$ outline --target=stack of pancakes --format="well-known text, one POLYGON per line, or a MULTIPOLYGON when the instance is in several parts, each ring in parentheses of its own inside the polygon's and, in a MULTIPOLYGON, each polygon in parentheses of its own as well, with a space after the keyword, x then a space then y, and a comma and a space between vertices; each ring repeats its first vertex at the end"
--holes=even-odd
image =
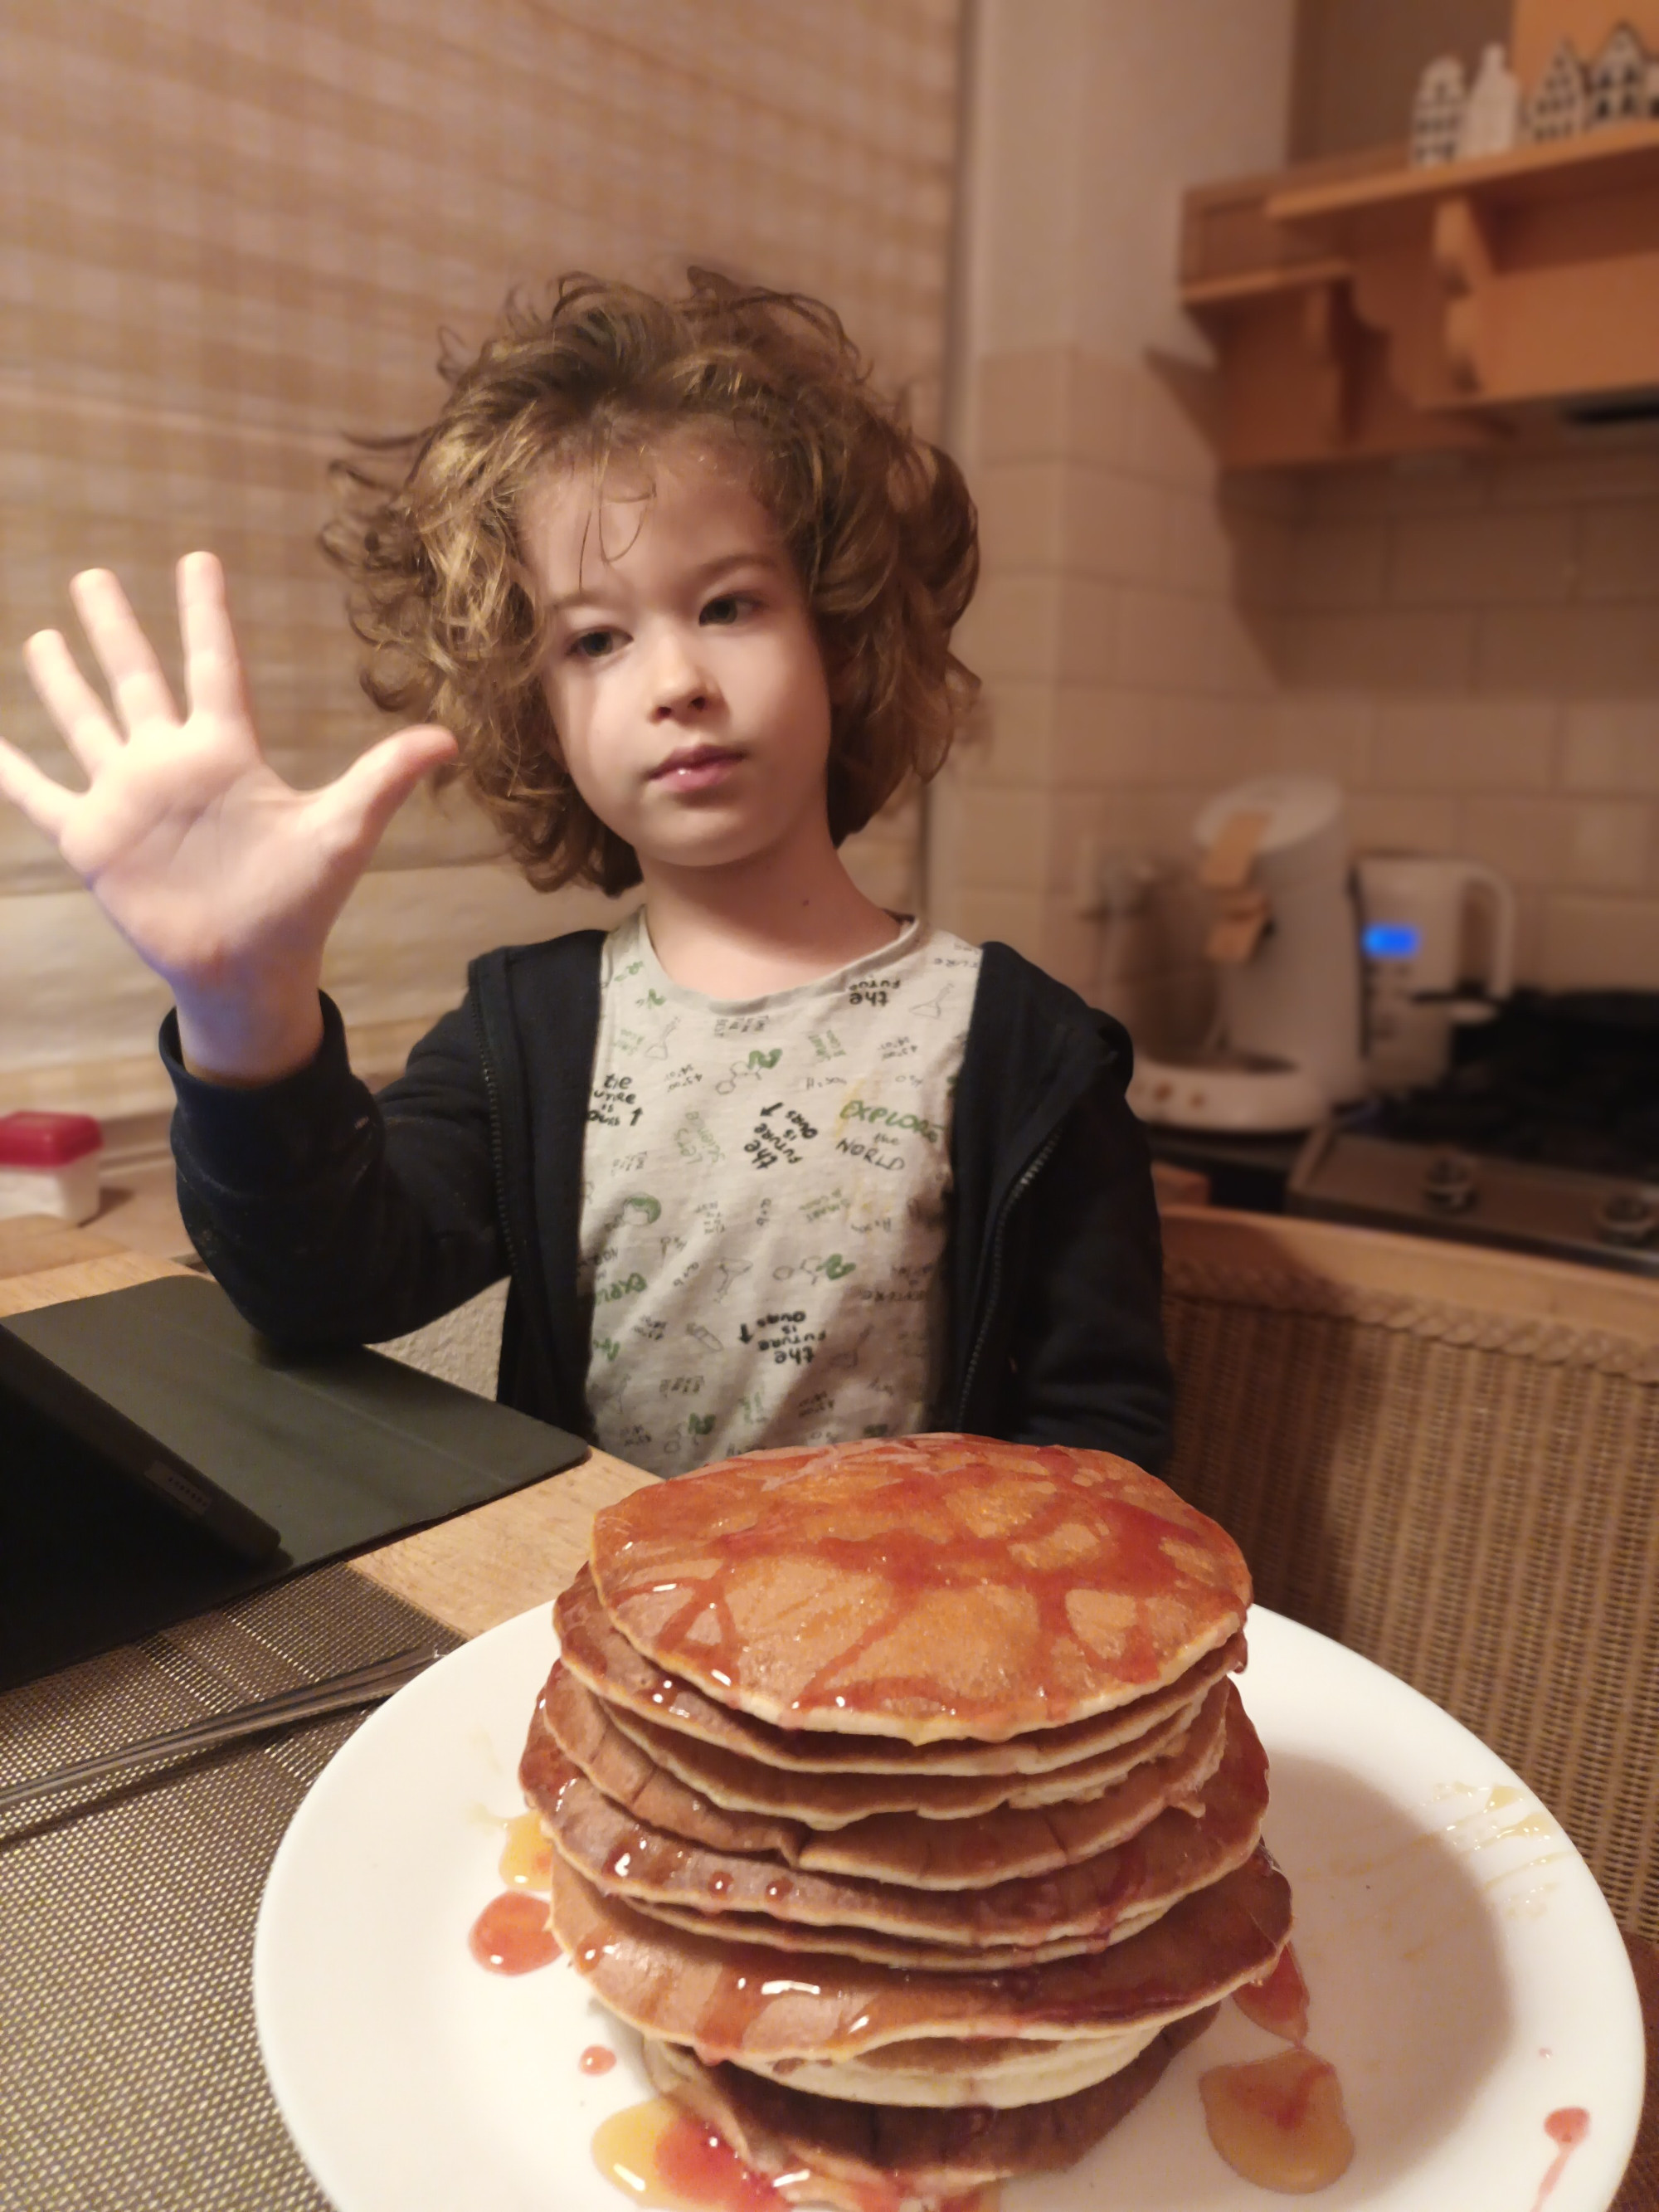
POLYGON ((753 1454, 641 1491, 597 1516, 589 1564, 555 1609, 562 1650, 533 1717, 520 1777, 554 1843, 553 1930, 600 2001, 641 2031, 652 2078, 805 2201, 923 2207, 1000 2176, 1069 2163, 1123 2115, 1230 1990, 1270 1971, 1289 1932, 1289 1890, 1259 1842, 1267 1767, 1229 1674, 1243 1664, 1249 1573, 1226 1534, 1139 1468, 1104 1453, 942 1435, 753 1454))

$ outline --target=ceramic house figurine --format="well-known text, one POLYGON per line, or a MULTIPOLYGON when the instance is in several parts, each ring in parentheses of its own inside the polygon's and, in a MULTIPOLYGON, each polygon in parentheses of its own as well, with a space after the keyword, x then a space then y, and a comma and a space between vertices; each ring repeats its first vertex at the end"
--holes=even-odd
POLYGON ((1535 143, 1549 143, 1577 136, 1587 128, 1589 98, 1584 68, 1570 40, 1564 37, 1557 45, 1547 66, 1533 90, 1526 112, 1527 134, 1535 143))
POLYGON ((1457 144, 1457 157, 1465 160, 1508 151, 1521 137, 1522 104, 1519 81, 1508 65, 1504 48, 1498 44, 1486 46, 1466 105, 1457 144))
POLYGON ((1430 63, 1421 75, 1413 100, 1411 136, 1411 160, 1413 166, 1428 166, 1455 160, 1468 94, 1463 65, 1457 55, 1444 55, 1430 63))
POLYGON ((1588 127, 1594 129, 1644 119, 1650 112, 1650 58, 1638 36, 1628 22, 1620 22, 1611 33, 1588 70, 1588 127))

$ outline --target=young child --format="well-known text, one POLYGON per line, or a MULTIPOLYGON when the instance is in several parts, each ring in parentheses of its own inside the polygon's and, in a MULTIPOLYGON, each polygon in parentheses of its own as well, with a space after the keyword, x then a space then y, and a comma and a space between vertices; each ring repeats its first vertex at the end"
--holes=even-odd
POLYGON ((386 1340, 510 1277, 498 1395, 665 1475, 743 1449, 939 1428, 1104 1447, 1155 1468, 1168 1449, 1171 1391, 1159 1326, 1159 1237, 1145 1146, 1122 1099, 1131 1055, 1124 1030, 1016 955, 889 915, 859 891, 836 849, 911 774, 938 768, 974 685, 948 642, 976 579, 975 517, 958 471, 879 402, 827 308, 698 274, 678 301, 571 277, 545 314, 514 307, 428 431, 346 477, 347 507, 325 542, 348 574, 376 702, 420 718, 320 792, 291 791, 261 759, 216 560, 196 553, 179 570, 189 701, 183 718, 113 577, 90 571, 71 586, 120 727, 52 631, 28 641, 29 673, 89 780, 74 794, 0 743, 0 786, 47 835, 177 1000, 161 1042, 179 1097, 173 1137, 183 1213, 204 1259, 250 1321, 290 1344, 386 1340), (644 905, 619 927, 499 951, 473 962, 464 1006, 439 1023, 378 1102, 349 1074, 338 1014, 318 988, 325 937, 396 805, 432 769, 464 775, 535 884, 644 885, 644 905))

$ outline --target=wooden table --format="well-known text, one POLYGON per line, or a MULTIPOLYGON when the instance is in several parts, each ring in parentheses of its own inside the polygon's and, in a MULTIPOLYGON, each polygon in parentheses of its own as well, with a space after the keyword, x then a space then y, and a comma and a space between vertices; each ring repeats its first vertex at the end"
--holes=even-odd
MULTIPOLYGON (((586 1559, 592 1518, 599 1508, 645 1486, 655 1478, 597 1449, 582 1466, 356 1559, 355 1570, 466 1638, 556 1596, 586 1559)), ((186 1271, 125 1249, 106 1237, 31 1217, 0 1222, 0 1316, 186 1271)), ((1626 1936, 1643 2005, 1648 2052, 1648 2094, 1636 2153, 1612 2212, 1659 2212, 1659 1947, 1626 1936)))

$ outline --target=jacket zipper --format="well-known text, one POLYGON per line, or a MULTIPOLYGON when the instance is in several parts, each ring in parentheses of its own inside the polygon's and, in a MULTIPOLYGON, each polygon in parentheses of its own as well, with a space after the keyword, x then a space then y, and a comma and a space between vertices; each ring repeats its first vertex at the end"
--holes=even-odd
POLYGON ((1060 1140, 1061 1127, 1055 1127, 1006 1194, 998 1212, 993 1231, 991 1267, 986 1299, 975 1340, 959 1392, 956 1411, 959 1421, 965 1412, 997 1303, 1003 1266, 1006 1232, 1013 1208, 1043 1169, 1060 1140))
POLYGON ((509 1277, 522 1279, 520 1258, 506 1205, 504 1146, 501 1133, 501 1115, 497 1084, 490 1056, 482 1011, 475 1000, 471 1008, 489 1112, 492 1157, 497 1216, 507 1261, 509 1277))

